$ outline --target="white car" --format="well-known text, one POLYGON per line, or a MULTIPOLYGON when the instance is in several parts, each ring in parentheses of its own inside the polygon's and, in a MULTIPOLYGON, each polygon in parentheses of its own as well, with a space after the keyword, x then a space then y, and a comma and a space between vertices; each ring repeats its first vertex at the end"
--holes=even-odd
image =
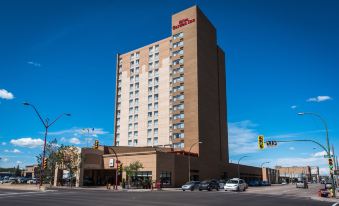
POLYGON ((224 190, 227 191, 229 190, 234 191, 245 191, 246 189, 246 182, 242 179, 237 178, 233 178, 226 182, 225 187, 224 185, 224 190))
POLYGON ((37 184, 37 182, 36 178, 32 178, 31 180, 30 178, 27 182, 27 184, 37 184))

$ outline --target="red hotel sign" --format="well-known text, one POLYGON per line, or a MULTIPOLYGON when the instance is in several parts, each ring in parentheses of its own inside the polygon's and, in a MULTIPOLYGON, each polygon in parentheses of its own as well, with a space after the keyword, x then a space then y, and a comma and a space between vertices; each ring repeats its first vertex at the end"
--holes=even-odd
POLYGON ((178 25, 174 25, 173 27, 173 31, 174 30, 187 25, 192 23, 195 22, 195 19, 190 19, 187 18, 180 20, 178 25))

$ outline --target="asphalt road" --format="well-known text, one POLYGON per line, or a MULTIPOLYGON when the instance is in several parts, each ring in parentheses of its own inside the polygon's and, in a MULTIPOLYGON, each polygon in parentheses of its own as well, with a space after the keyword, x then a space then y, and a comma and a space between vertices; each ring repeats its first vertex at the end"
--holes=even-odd
POLYGON ((169 206, 194 206, 211 205, 215 206, 220 205, 251 206, 264 206, 268 205, 281 206, 332 206, 333 203, 317 201, 299 197, 295 197, 257 194, 242 192, 244 193, 216 191, 209 192, 205 191, 201 192, 162 191, 148 192, 121 192, 85 190, 57 190, 44 192, 3 190, 0 189, 0 205, 3 206, 29 205, 40 206, 66 206, 70 205, 81 206, 98 205, 102 206, 111 205, 123 206, 127 205, 150 206, 156 206, 160 205, 169 206))

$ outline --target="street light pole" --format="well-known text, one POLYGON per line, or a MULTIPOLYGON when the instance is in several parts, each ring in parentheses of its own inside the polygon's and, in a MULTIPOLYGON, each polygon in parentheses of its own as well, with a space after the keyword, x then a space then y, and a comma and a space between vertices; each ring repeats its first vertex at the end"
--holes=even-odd
POLYGON ((27 102, 24 102, 23 105, 27 106, 31 106, 34 110, 45 128, 44 141, 43 151, 43 155, 41 160, 40 171, 40 181, 39 185, 42 186, 44 173, 43 163, 45 158, 46 150, 46 143, 48 132, 48 128, 50 127, 58 120, 63 116, 71 116, 71 114, 65 113, 60 114, 55 120, 50 123, 48 118, 44 119, 46 120, 44 121, 37 109, 34 105, 27 102))
POLYGON ((241 156, 243 157, 239 158, 238 163, 238 178, 240 178, 240 169, 239 164, 242 159, 246 157, 249 157, 247 156, 241 156))
POLYGON ((194 143, 190 146, 188 157, 188 181, 190 181, 191 174, 190 173, 190 169, 191 171, 190 166, 190 158, 191 150, 193 147, 194 146, 197 144, 201 144, 203 143, 199 141, 194 143))
MULTIPOLYGON (((320 115, 316 113, 310 112, 301 112, 297 114, 300 115, 312 115, 318 117, 322 122, 325 128, 326 132, 326 136, 327 152, 328 158, 331 158, 331 152, 329 140, 328 129, 327 123, 325 119, 320 115)), ((330 175, 332 180, 332 184, 333 196, 336 197, 336 190, 335 185, 336 187, 333 175, 334 174, 330 172, 330 175)))

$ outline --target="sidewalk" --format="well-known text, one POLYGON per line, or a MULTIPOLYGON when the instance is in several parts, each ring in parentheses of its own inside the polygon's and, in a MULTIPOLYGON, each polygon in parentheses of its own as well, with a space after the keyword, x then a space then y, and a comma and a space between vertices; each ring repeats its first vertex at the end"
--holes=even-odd
POLYGON ((4 184, 0 184, 0 189, 4 189, 21 190, 31 190, 35 191, 39 190, 39 185, 33 184, 10 184, 6 183, 4 184))

